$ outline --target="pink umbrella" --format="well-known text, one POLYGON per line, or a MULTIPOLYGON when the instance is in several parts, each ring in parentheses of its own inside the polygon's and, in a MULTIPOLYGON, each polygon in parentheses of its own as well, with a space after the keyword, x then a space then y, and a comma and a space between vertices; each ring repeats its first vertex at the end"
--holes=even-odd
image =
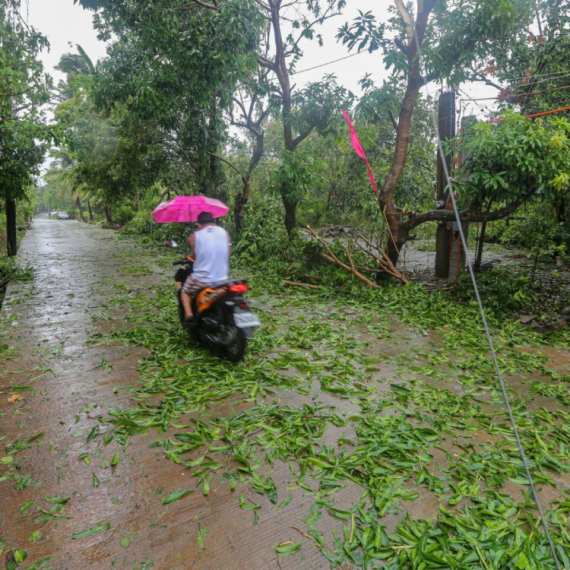
POLYGON ((188 222, 192 222, 197 221, 198 215, 203 212, 210 212, 214 218, 224 217, 228 212, 229 208, 219 200, 199 195, 197 196, 178 196, 173 199, 159 204, 152 214, 157 223, 188 222))

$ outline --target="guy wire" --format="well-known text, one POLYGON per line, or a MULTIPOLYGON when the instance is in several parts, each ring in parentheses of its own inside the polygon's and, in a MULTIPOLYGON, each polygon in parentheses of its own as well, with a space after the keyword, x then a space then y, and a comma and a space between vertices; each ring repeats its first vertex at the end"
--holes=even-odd
MULTIPOLYGON (((538 512, 543 527, 556 565, 557 570, 562 570, 548 526, 547 522, 544 516, 530 470, 524 449, 512 410, 505 383, 501 373, 493 342, 491 336, 473 267, 467 251, 465 234, 462 225, 458 207, 454 194, 452 182, 439 132, 437 119, 434 106, 431 113, 437 141, 438 151, 442 160, 443 168, 453 209, 457 222, 462 244, 465 248, 466 262, 474 289, 487 339, 507 410, 525 470, 538 512)), ((417 28, 414 33, 418 61, 421 61, 422 51, 418 38, 417 28)), ((424 86, 429 97, 429 90, 425 75, 422 75, 424 86)))

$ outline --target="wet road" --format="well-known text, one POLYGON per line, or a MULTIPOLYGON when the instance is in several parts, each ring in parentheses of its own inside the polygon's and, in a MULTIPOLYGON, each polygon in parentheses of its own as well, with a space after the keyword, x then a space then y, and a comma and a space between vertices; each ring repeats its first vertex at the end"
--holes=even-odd
POLYGON ((169 506, 160 501, 172 490, 196 487, 184 468, 164 459, 162 451, 149 448, 149 437, 131 437, 126 451, 113 441, 105 445, 101 435, 106 428, 97 421, 97 416, 107 416, 108 408, 128 402, 127 387, 141 382, 136 371, 143 350, 98 346, 88 341, 110 325, 100 317, 113 295, 117 295, 117 283, 128 279, 131 290, 150 288, 165 277, 157 273, 137 277, 123 271, 141 261, 152 265, 152 259, 112 233, 72 221, 36 219, 23 241, 19 258, 36 268, 34 281, 9 285, 0 323, 0 353, 4 366, 0 386, 0 549, 26 550, 27 558, 22 569, 45 559, 43 567, 58 570, 81 568, 181 568, 216 569, 329 568, 329 564, 314 547, 302 558, 278 559, 272 545, 300 537, 290 526, 301 515, 307 515, 313 500, 301 498, 295 518, 268 509, 256 527, 252 526, 252 512, 244 512, 227 487, 213 490, 207 498, 199 492, 169 506), (197 545, 198 519, 210 532, 204 539, 205 549, 197 545), (81 538, 71 536, 99 526, 105 531, 81 538), (102 427, 100 433, 88 443, 89 435, 96 426, 102 427), (54 498, 68 499, 64 504, 54 502, 54 498))
MULTIPOLYGON (((135 394, 129 387, 141 387, 144 349, 120 344, 100 344, 100 335, 115 326, 135 326, 121 321, 125 298, 135 299, 170 280, 146 251, 110 232, 69 221, 37 219, 21 244, 20 258, 36 269, 33 282, 10 284, 0 319, 0 542, 0 570, 15 550, 25 561, 19 568, 52 569, 99 568, 231 570, 325 570, 331 565, 303 530, 316 498, 293 483, 289 465, 276 461, 271 473, 277 487, 293 496, 290 504, 279 510, 264 496, 252 493, 249 485, 239 485, 235 492, 215 480, 205 497, 187 468, 165 458, 163 449, 149 446, 170 434, 131 435, 125 448, 106 435, 111 426, 97 418, 108 418, 111 408, 132 408, 135 394), (295 555, 279 559, 273 546, 287 541, 304 543, 301 551, 295 555), (254 524, 254 512, 240 508, 240 495, 261 506, 258 524, 254 524), (176 503, 162 504, 171 491, 197 490, 176 503)), ((366 355, 383 360, 381 369, 372 368, 370 381, 377 383, 379 392, 390 390, 391 382, 401 380, 403 364, 426 365, 424 356, 435 347, 442 348, 441 331, 414 332, 400 323, 390 323, 391 334, 376 338, 367 321, 350 329, 367 343, 366 355)), ((275 393, 281 404, 297 408, 305 403, 326 404, 356 415, 357 404, 322 389, 317 381, 311 393, 294 390, 275 393)), ((440 510, 441 497, 417 485, 418 497, 405 503, 405 511, 414 519, 434 518, 440 510)), ((537 373, 508 377, 509 385, 534 405, 557 410, 556 402, 541 396, 538 400, 528 392, 528 381, 545 379, 537 373)), ((568 376, 569 351, 551 348, 525 348, 524 352, 548 356, 549 365, 561 376, 568 376)), ((357 504, 363 489, 349 482, 335 495, 335 508, 348 509, 357 504)), ((420 380, 442 390, 449 388, 464 397, 462 383, 441 378, 449 375, 443 363, 434 376, 420 380)), ((210 412, 221 417, 254 404, 238 397, 211 404, 210 412)), ((540 489, 546 505, 570 487, 570 474, 553 475, 556 485, 540 489)), ((330 548, 334 530, 342 534, 343 522, 324 513, 318 524, 330 548)), ((343 431, 351 438, 350 426, 327 430, 322 443, 333 446, 343 431)), ((404 512, 394 512, 382 518, 391 533, 404 512)), ((440 448, 432 451, 437 469, 451 460, 440 448)), ((484 430, 470 433, 483 445, 492 437, 484 430)), ((449 437, 443 447, 456 457, 461 451, 449 437)), ((296 378, 300 371, 293 366, 286 373, 296 378)), ((294 329, 290 315, 283 329, 294 329)), ((270 361, 270 351, 261 353, 260 359, 270 361)), ((506 489, 518 498, 520 487, 506 489)), ((206 352, 198 357, 211 366, 206 352)), ((159 403, 161 395, 153 394, 152 402, 159 403)), ((140 398, 140 407, 147 406, 147 399, 140 398)), ((296 327, 308 325, 299 319, 296 327)), ((328 352, 318 358, 332 358, 328 352)))

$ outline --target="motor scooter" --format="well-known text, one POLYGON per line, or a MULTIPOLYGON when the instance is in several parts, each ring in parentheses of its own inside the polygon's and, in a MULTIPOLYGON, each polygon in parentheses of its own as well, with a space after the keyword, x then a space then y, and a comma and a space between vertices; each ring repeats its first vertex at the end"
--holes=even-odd
MULTIPOLYGON (((194 319, 188 324, 185 319, 185 313, 181 298, 181 291, 186 278, 191 275, 194 261, 191 257, 186 257, 172 264, 179 267, 174 277, 178 302, 178 312, 180 323, 184 330, 196 334, 202 343, 209 347, 213 353, 233 362, 238 362, 243 358, 247 345, 247 340, 252 337, 255 331, 260 325, 260 319, 251 309, 243 294, 249 290, 246 280, 230 280, 215 287, 207 287, 198 292, 192 300, 192 308, 194 319)), ((171 248, 179 247, 177 243, 171 240, 166 243, 171 248)))

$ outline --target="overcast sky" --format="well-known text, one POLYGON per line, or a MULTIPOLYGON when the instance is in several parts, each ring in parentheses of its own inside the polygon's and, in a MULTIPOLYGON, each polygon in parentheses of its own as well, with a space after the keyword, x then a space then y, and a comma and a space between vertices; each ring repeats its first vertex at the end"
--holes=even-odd
MULTIPOLYGON (((105 56, 105 45, 97 40, 92 24, 93 13, 73 4, 73 0, 22 0, 22 12, 30 24, 48 37, 51 46, 50 51, 42 55, 46 70, 53 75, 56 82, 63 76, 53 68, 58 62, 62 54, 75 50, 75 45, 80 44, 94 61, 105 56)), ((350 55, 346 47, 338 43, 335 38, 338 29, 345 21, 352 21, 359 11, 372 11, 378 20, 384 20, 388 13, 389 0, 348 0, 344 14, 326 22, 323 27, 324 47, 319 47, 316 42, 307 42, 303 45, 304 57, 298 65, 298 72, 350 55)), ((334 73, 340 83, 358 95, 362 92, 357 83, 366 73, 370 73, 378 83, 385 75, 381 54, 378 50, 373 54, 365 53, 304 73, 299 73, 294 76, 294 83, 300 86, 308 82, 321 79, 324 74, 334 73)), ((497 91, 475 84, 466 86, 463 90, 473 97, 495 96, 497 91)), ((465 100, 463 107, 464 114, 480 114, 482 110, 465 100)), ((438 91, 438 85, 430 85, 430 94, 435 95, 438 91)))
MULTIPOLYGON (((48 37, 51 46, 50 51, 43 54, 42 58, 47 70, 58 80, 62 75, 53 69, 63 53, 75 51, 74 44, 80 44, 94 61, 105 56, 105 45, 97 40, 92 24, 92 12, 86 11, 78 5, 74 5, 72 0, 23 0, 23 11, 29 23, 48 37)), ((347 0, 347 7, 344 14, 327 21, 323 27, 324 47, 320 48, 316 42, 304 42, 305 51, 303 59, 298 67, 299 71, 350 55, 346 47, 337 43, 335 37, 338 29, 345 21, 350 21, 358 14, 358 10, 366 11, 372 10, 379 20, 387 13, 386 8, 379 7, 379 0, 347 0)), ((295 82, 299 85, 319 79, 326 73, 335 73, 344 86, 359 93, 358 82, 368 71, 379 78, 383 75, 383 67, 380 55, 377 51, 375 54, 360 54, 342 62, 338 62, 310 72, 298 74, 295 82)))

